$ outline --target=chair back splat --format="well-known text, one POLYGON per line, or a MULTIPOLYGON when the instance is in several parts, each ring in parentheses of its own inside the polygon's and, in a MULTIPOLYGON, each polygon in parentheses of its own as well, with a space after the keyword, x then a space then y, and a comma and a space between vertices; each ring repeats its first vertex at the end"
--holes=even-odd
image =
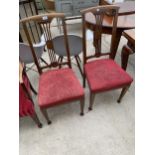
POLYGON ((111 51, 113 51, 112 47, 115 47, 111 45, 113 45, 115 40, 117 27, 118 13, 119 7, 117 6, 110 5, 106 6, 100 6, 94 7, 87 9, 81 11, 82 15, 83 23, 83 42, 84 60, 84 64, 86 63, 88 59, 95 58, 102 56, 109 55, 111 59, 113 54, 111 51), (90 30, 91 28, 94 34, 94 39, 93 43, 95 48, 95 52, 93 55, 89 55, 87 54, 86 43, 86 28, 87 30, 86 21, 88 17, 89 19, 89 15, 91 15, 93 14, 95 22, 95 27, 89 27, 90 30), (112 34, 110 48, 110 52, 102 53, 101 50, 102 37, 103 29, 103 22, 111 22, 112 28, 112 34))
POLYGON ((68 65, 71 69, 70 55, 68 42, 67 37, 67 33, 65 21, 65 15, 62 13, 50 13, 48 14, 33 16, 20 20, 20 23, 22 23, 27 39, 31 49, 34 60, 35 63, 40 74, 42 73, 43 69, 48 68, 61 66, 59 65, 68 65), (37 58, 33 45, 32 39, 28 29, 28 24, 33 22, 36 26, 37 25, 41 28, 43 32, 43 36, 41 37, 43 41, 45 41, 47 49, 47 50, 49 57, 50 63, 46 64, 43 66, 40 65, 37 58), (63 31, 64 39, 65 46, 67 54, 66 53, 67 57, 66 62, 61 62, 57 56, 56 55, 53 44, 53 40, 54 36, 52 34, 52 25, 53 21, 55 18, 61 20, 62 22, 63 31))

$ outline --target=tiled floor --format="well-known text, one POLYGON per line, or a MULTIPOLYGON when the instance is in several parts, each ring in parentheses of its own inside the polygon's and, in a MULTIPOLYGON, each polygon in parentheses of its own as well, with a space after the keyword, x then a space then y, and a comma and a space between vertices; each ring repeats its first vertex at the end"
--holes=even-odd
MULTIPOLYGON (((43 129, 38 129, 33 122, 29 117, 20 119, 20 128, 19 132, 20 138, 20 155, 134 155, 135 144, 134 140, 135 136, 134 128, 135 128, 135 98, 134 81, 129 90, 123 99, 121 105, 116 102, 121 90, 117 90, 99 94, 96 97, 93 111, 88 112, 89 96, 89 91, 87 86, 85 92, 86 96, 85 109, 85 115, 86 116, 82 117, 78 114, 80 110, 78 102, 74 102, 70 104, 63 105, 52 108, 48 110, 49 115, 52 121, 52 125, 47 125, 46 121, 39 110, 37 103, 37 98, 38 97, 34 96, 35 106, 37 113, 43 125, 43 129)), ((69 34, 74 34, 81 35, 81 25, 77 23, 78 24, 68 25, 69 34)), ((37 90, 38 74, 33 71, 29 71, 28 74, 31 81, 37 90)), ((134 78, 134 55, 130 57, 128 66, 127 71, 134 78)), ((120 58, 120 52, 123 44, 127 41, 122 37, 119 46, 116 61, 119 65, 121 63, 120 58)), ((73 64, 73 68, 82 84, 81 76, 75 64, 73 64)), ((104 45, 107 50, 108 46, 109 36, 105 36, 105 41, 104 45)), ((88 40, 88 48, 90 52, 94 49, 90 45, 91 40, 88 40)), ((54 32, 58 33, 57 27, 54 32)), ((46 57, 46 53, 44 53, 44 57, 46 57)))

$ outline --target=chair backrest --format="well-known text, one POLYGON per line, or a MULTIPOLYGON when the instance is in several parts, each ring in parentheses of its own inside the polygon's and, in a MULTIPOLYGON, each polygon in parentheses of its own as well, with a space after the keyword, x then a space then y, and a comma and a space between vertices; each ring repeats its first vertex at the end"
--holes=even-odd
POLYGON ((107 56, 112 57, 113 53, 111 51, 113 51, 113 45, 115 40, 117 27, 118 12, 119 8, 118 6, 111 5, 108 5, 104 6, 99 6, 86 9, 81 11, 82 15, 83 25, 83 49, 84 55, 83 53, 84 59, 84 64, 86 63, 88 59, 95 58, 102 56, 109 55, 107 56), (94 20, 93 27, 90 28, 93 30, 94 38, 93 44, 96 50, 95 50, 94 54, 88 55, 86 45, 86 36, 87 24, 87 20, 89 17, 89 15, 93 16, 94 20), (112 27, 112 33, 110 46, 110 52, 102 53, 101 49, 102 41, 102 35, 104 27, 104 24, 102 24, 107 22, 110 22, 112 27))
POLYGON ((26 18, 21 20, 20 23, 22 23, 27 39, 31 49, 35 64, 36 64, 38 71, 41 74, 43 70, 43 69, 53 67, 57 67, 61 65, 67 65, 70 67, 71 67, 70 56, 69 47, 68 43, 66 26, 65 21, 65 15, 62 13, 48 13, 50 14, 39 15, 26 18), (50 62, 48 65, 40 66, 39 62, 38 61, 37 56, 34 49, 32 39, 30 34, 28 30, 28 23, 32 22, 35 24, 41 27, 42 28, 44 37, 43 37, 46 44, 48 54, 50 62), (65 59, 65 62, 61 62, 56 54, 54 49, 53 40, 54 36, 52 34, 52 23, 55 18, 59 18, 59 19, 62 23, 63 33, 64 37, 64 41, 66 49, 63 50, 67 52, 67 59, 65 59))
MULTIPOLYGON (((36 4, 35 0, 19 0, 19 18, 20 20, 27 17, 31 16, 38 15, 37 5, 36 4)), ((32 37, 34 43, 40 42, 40 36, 42 33, 42 29, 31 23, 29 23, 29 31, 32 37)), ((23 29, 22 25, 20 25, 19 30, 20 42, 24 42, 26 41, 26 37, 24 32, 23 29)))

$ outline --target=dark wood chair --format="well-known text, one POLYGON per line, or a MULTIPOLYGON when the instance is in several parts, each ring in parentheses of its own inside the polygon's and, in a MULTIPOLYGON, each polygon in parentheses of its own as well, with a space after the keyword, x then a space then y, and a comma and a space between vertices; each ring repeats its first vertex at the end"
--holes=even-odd
POLYGON ((84 91, 79 81, 76 77, 71 67, 70 54, 67 36, 66 26, 64 18, 65 18, 64 14, 62 13, 49 13, 51 14, 46 14, 42 15, 34 16, 24 19, 20 21, 22 24, 28 40, 38 71, 40 75, 39 81, 38 98, 38 103, 42 112, 46 119, 49 125, 51 122, 47 113, 47 108, 65 103, 67 103, 72 101, 79 100, 80 101, 81 111, 80 115, 84 115, 84 91), (32 40, 29 34, 27 26, 29 21, 30 22, 34 22, 34 23, 39 25, 42 27, 45 40, 49 57, 50 62, 49 63, 42 66, 38 63, 38 60, 34 49, 33 46, 32 40), (56 54, 55 52, 55 48, 53 44, 52 28, 51 25, 54 18, 58 18, 62 21, 62 25, 64 34, 64 41, 65 45, 66 57, 65 61, 61 62, 59 58, 56 54), (61 66, 65 66, 65 65, 68 67, 60 69, 59 67, 61 66), (48 67, 50 70, 47 71, 48 67), (52 71, 50 68, 53 68, 52 71))
POLYGON ((123 88, 120 96, 117 102, 121 102, 122 97, 124 96, 133 80, 112 58, 113 53, 111 51, 115 51, 111 48, 113 48, 113 46, 116 34, 117 22, 118 13, 119 7, 110 5, 106 6, 100 6, 91 8, 81 11, 82 15, 83 23, 83 48, 84 54, 83 52, 84 64, 84 87, 85 85, 85 78, 87 78, 88 83, 90 90, 90 101, 89 110, 92 110, 94 99, 96 93, 103 92, 115 89, 122 88, 123 88), (86 25, 85 14, 89 12, 94 15, 94 19, 96 19, 96 25, 94 28, 94 40, 93 44, 95 47, 96 51, 92 55, 88 54, 86 47, 86 25), (113 25, 112 30, 111 42, 110 46, 110 53, 109 51, 105 52, 102 52, 101 48, 102 40, 102 35, 101 37, 102 31, 102 27, 103 27, 102 23, 105 22, 107 16, 111 18, 113 18, 113 22, 111 24, 113 25), (101 56, 105 56, 107 58, 100 58, 101 56), (89 61, 89 60, 93 58, 94 59, 95 57, 95 60, 89 61), (99 58, 101 59, 96 59, 99 58))
POLYGON ((135 52, 135 30, 133 29, 129 29, 131 30, 127 30, 122 33, 123 36, 128 40, 126 45, 123 46, 121 54, 121 63, 122 63, 121 65, 124 70, 126 70, 128 63, 129 55, 134 54, 135 52))
POLYGON ((21 117, 30 116, 38 126, 40 129, 42 126, 42 125, 35 111, 34 107, 34 103, 32 99, 31 93, 31 89, 33 90, 28 78, 26 74, 24 66, 20 63, 19 64, 19 116, 21 117))

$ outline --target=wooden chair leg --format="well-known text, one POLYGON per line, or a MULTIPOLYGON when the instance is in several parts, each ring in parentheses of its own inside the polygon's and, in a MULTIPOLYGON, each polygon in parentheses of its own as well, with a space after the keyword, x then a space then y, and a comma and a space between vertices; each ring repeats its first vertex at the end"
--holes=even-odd
POLYGON ((44 109, 40 108, 40 109, 42 113, 46 119, 48 124, 51 124, 51 122, 48 116, 47 111, 48 110, 44 109))
POLYGON ((85 89, 86 85, 86 77, 84 73, 83 75, 83 86, 85 89))
POLYGON ((129 45, 124 45, 122 49, 121 56, 121 65, 124 70, 126 70, 128 63, 129 55, 134 53, 130 47, 127 46, 129 45))
POLYGON ((90 93, 90 104, 88 109, 90 110, 94 109, 92 108, 93 106, 94 101, 95 97, 95 94, 91 92, 90 93))
POLYGON ((121 93, 117 101, 119 104, 126 93, 130 86, 129 84, 128 86, 127 86, 123 88, 122 89, 121 93))
POLYGON ((81 62, 82 62, 78 54, 77 57, 80 63, 81 62))
POLYGON ((36 96, 37 94, 37 93, 35 89, 33 87, 26 73, 26 65, 24 69, 24 74, 28 79, 30 87, 30 88, 33 92, 36 96))
POLYGON ((60 56, 59 59, 60 62, 59 69, 61 68, 61 64, 63 61, 63 56, 60 56))
POLYGON ((32 90, 35 95, 37 95, 37 94, 36 90, 35 90, 30 82, 29 82, 31 90, 32 90))
POLYGON ((80 115, 83 116, 84 114, 84 104, 85 100, 83 99, 81 100, 80 101, 80 106, 81 110, 80 115))
POLYGON ((79 56, 75 56, 76 61, 80 72, 82 77, 83 77, 83 72, 81 68, 79 60, 80 58, 77 57, 79 56))
POLYGON ((61 57, 60 55, 58 58, 58 63, 60 63, 61 57))
POLYGON ((50 65, 42 58, 40 58, 41 60, 45 65, 50 65))
POLYGON ((44 46, 44 52, 46 52, 46 48, 44 46))
POLYGON ((40 128, 42 128, 42 124, 39 119, 36 113, 33 113, 35 114, 31 116, 31 117, 38 126, 40 128))

